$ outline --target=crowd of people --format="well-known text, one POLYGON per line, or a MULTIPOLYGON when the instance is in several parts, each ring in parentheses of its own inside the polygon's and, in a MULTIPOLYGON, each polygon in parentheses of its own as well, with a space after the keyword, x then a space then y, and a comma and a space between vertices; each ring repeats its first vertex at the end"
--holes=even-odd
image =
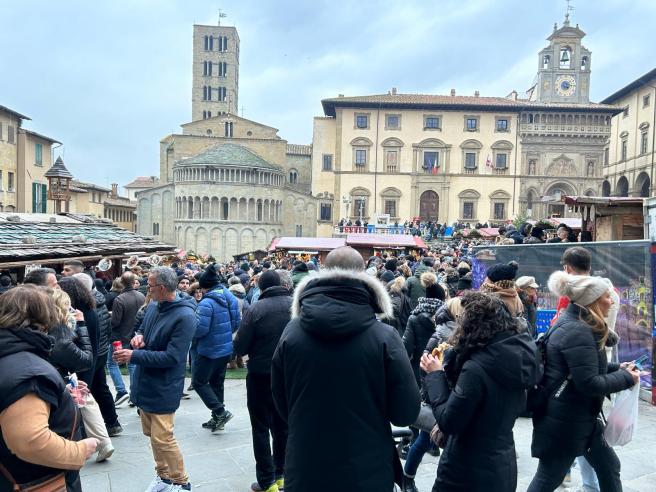
POLYGON ((578 245, 562 254, 563 270, 551 274, 547 288, 560 298, 558 314, 544 337, 537 334, 535 277, 518 275, 518 263, 490 265, 484 282, 475 289, 468 243, 439 247, 423 256, 380 254, 366 260, 350 246, 333 250, 322 264, 317 257, 298 259, 286 256, 202 266, 180 262, 149 268, 134 267, 115 279, 70 259, 60 272, 44 267, 30 271, 21 283, 0 292, 0 490, 81 491, 79 470, 92 455, 98 462, 110 459, 115 451, 111 441, 123 432, 115 408, 125 405, 136 407, 155 462, 155 476, 145 491, 161 492, 193 490, 174 432, 174 418, 182 400, 194 390, 207 408, 209 420, 197 424, 211 433, 222 431, 233 417, 223 398, 227 369, 247 366, 247 402, 256 468, 251 491, 392 491, 396 485, 404 492, 418 492, 414 478, 425 452, 440 456, 433 491, 515 491, 518 483, 513 428, 518 417, 533 417, 532 455, 540 461, 529 492, 553 491, 568 478, 572 464, 577 460, 586 490, 621 491, 619 459, 603 438, 603 422, 599 417, 604 397, 639 384, 640 370, 632 363, 618 363, 614 328, 618 299, 610 280, 591 276, 591 253, 578 245), (412 441, 400 454, 394 444, 392 426, 412 429, 412 441), (429 416, 429 427, 417 423, 422 414, 429 416), (188 363, 192 384, 184 387, 188 363), (127 386, 120 368, 127 368, 127 386))

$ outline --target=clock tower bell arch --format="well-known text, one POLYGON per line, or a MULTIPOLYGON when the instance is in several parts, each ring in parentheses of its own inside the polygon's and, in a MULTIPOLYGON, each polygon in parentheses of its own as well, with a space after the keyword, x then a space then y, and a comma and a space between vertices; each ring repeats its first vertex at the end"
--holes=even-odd
POLYGON ((555 24, 553 33, 546 39, 551 43, 539 53, 539 61, 538 72, 535 85, 530 92, 530 100, 545 102, 588 103, 589 99, 591 60, 591 52, 582 45, 582 39, 586 34, 577 26, 571 27, 568 13, 561 28, 555 24))

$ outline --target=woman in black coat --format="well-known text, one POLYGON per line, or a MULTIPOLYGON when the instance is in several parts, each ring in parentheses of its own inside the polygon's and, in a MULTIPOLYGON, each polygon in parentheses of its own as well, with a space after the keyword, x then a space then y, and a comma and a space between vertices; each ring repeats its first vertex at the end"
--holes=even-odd
POLYGON ((394 327, 398 331, 400 336, 403 337, 407 324, 410 315, 412 310, 410 299, 407 295, 407 290, 405 287, 405 278, 401 275, 387 283, 386 288, 390 296, 392 302, 393 314, 391 318, 385 320, 389 325, 394 327))
POLYGON ((412 312, 408 320, 406 328, 403 337, 403 342, 410 360, 413 371, 418 387, 421 387, 419 367, 420 360, 430 338, 435 331, 435 316, 440 307, 444 305, 445 294, 444 290, 437 282, 437 278, 435 274, 431 272, 426 272, 421 274, 420 281, 422 285, 426 290, 426 297, 419 297, 417 306, 412 312))
POLYGON ((433 492, 459 491, 464 492, 515 492, 517 484, 517 463, 512 430, 515 422, 525 405, 526 390, 535 384, 537 369, 535 344, 524 328, 497 297, 477 292, 468 292, 461 299, 463 311, 451 341, 453 348, 446 351, 443 367, 439 359, 426 352, 422 357, 421 368, 428 373, 424 382, 438 427, 447 436, 445 447, 439 462, 433 492))
POLYGON ((576 457, 584 456, 596 472, 601 491, 621 491, 620 462, 613 450, 606 443, 603 437, 604 426, 599 416, 605 396, 631 387, 639 381, 639 372, 633 364, 608 364, 605 348, 610 332, 604 320, 612 304, 608 285, 603 278, 573 275, 560 271, 552 274, 548 282, 549 288, 555 295, 568 297, 571 302, 565 312, 561 314, 547 335, 545 371, 541 386, 548 397, 540 409, 534 410, 533 425, 532 455, 540 460, 537 472, 528 488, 529 492, 553 491, 562 481, 576 457))

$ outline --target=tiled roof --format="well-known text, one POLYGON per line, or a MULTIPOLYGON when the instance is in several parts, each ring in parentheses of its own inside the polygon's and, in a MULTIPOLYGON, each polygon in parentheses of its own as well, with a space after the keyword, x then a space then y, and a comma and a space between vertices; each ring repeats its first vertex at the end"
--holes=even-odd
POLYGON ((263 168, 280 171, 280 167, 265 160, 250 150, 244 147, 230 143, 225 143, 209 149, 190 158, 181 160, 175 163, 176 166, 207 165, 220 165, 244 167, 255 168, 263 168))
POLYGON ((335 116, 335 107, 354 107, 373 108, 382 107, 412 109, 426 108, 435 109, 481 109, 519 111, 530 109, 594 110, 620 111, 615 106, 592 103, 581 104, 563 103, 548 103, 501 97, 463 96, 430 95, 426 94, 380 94, 376 95, 331 98, 322 100, 324 112, 327 116, 335 116))
POLYGON ((139 176, 131 182, 124 186, 124 188, 146 188, 158 185, 159 183, 159 178, 152 176, 139 176))
POLYGON ((392 248, 397 247, 408 247, 415 248, 418 246, 415 240, 415 236, 400 234, 366 234, 348 234, 346 238, 346 244, 350 246, 365 246, 381 248, 388 247, 392 248))
POLYGON ((5 112, 13 115, 19 118, 26 120, 30 120, 32 119, 15 111, 5 106, 0 105, 0 112, 5 112))
POLYGON ((27 262, 32 261, 36 262, 69 257, 100 256, 125 256, 133 252, 169 252, 173 255, 174 247, 157 241, 151 238, 141 236, 120 228, 108 222, 75 216, 59 216, 47 214, 5 214, 0 215, 0 266, 8 263, 27 262), (20 221, 16 222, 6 220, 11 215, 20 217, 20 221), (58 222, 49 222, 52 217, 58 222), (79 239, 84 237, 84 243, 79 239))
POLYGON ((73 185, 79 188, 88 189, 92 189, 100 191, 108 192, 112 191, 110 189, 91 183, 82 182, 77 180, 71 180, 71 185, 73 185))
POLYGON ((22 128, 19 130, 25 133, 29 134, 42 139, 48 141, 52 143, 57 143, 61 144, 61 142, 46 136, 33 131, 22 128))
POLYGON ((127 207, 136 209, 137 205, 136 202, 131 201, 125 198, 116 198, 106 197, 103 201, 104 204, 114 206, 127 207))
POLYGON ((296 155, 302 155, 311 156, 312 152, 312 145, 287 144, 287 154, 296 155))
POLYGON ((45 177, 62 178, 73 178, 73 175, 69 172, 65 166, 61 157, 58 157, 54 164, 44 175, 45 177))

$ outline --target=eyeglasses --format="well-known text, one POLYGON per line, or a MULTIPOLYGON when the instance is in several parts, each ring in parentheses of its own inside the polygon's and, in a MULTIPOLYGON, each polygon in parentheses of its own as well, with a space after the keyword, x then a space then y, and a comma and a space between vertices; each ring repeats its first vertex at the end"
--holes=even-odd
POLYGON ((148 290, 153 289, 155 287, 160 286, 165 284, 163 284, 159 283, 154 285, 148 284, 147 285, 148 290))

